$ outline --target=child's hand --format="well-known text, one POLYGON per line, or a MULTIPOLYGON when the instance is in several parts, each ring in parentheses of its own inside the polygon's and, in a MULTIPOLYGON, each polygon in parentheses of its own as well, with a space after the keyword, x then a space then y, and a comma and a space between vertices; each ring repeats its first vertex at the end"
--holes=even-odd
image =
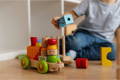
POLYGON ((51 21, 52 25, 53 24, 55 28, 60 29, 59 25, 57 24, 57 20, 61 17, 54 17, 51 21))

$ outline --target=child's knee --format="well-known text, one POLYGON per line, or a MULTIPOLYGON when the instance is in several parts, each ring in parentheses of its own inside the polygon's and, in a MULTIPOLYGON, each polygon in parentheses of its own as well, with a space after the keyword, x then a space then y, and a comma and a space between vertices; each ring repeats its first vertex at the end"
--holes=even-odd
POLYGON ((81 45, 80 43, 82 43, 76 39, 72 38, 69 38, 69 36, 66 40, 66 46, 68 51, 68 49, 71 50, 75 50, 76 51, 80 49, 81 45))

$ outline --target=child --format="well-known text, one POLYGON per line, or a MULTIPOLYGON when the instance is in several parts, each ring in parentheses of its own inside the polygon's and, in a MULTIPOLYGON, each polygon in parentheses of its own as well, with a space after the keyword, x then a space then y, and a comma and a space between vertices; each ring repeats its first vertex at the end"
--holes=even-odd
MULTIPOLYGON (((86 15, 84 16, 86 16, 85 20, 78 25, 78 28, 73 35, 66 36, 66 43, 67 51, 69 50, 73 50, 77 52, 77 54, 75 58, 78 57, 82 57, 87 58, 91 60, 100 60, 100 48, 103 47, 110 47, 112 48, 112 52, 107 56, 110 60, 114 60, 115 58, 115 52, 116 54, 115 46, 113 40, 116 30, 119 28, 120 24, 120 0, 83 0, 78 6, 71 11, 64 14, 72 14, 75 20, 80 16, 86 15)), ((56 22, 57 19, 53 18, 52 20, 52 24, 54 24, 56 28, 59 28, 56 22)))

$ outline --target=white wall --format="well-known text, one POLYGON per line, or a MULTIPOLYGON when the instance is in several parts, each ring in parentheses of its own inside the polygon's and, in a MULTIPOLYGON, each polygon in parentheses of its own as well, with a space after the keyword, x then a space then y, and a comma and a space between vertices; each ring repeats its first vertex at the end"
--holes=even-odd
POLYGON ((31 6, 32 23, 32 36, 37 36, 41 38, 42 37, 47 35, 48 36, 57 36, 59 33, 59 31, 55 29, 51 23, 50 24, 50 20, 53 18, 51 17, 58 16, 61 14, 61 5, 60 0, 35 0, 37 1, 32 1, 31 6))
POLYGON ((10 0, 6 1, 8 0, 0 0, 0 53, 6 52, 8 51, 12 51, 24 49, 27 44, 28 44, 28 39, 27 41, 28 35, 28 26, 27 22, 28 24, 27 19, 27 4, 25 0, 20 0, 16 1, 10 0))

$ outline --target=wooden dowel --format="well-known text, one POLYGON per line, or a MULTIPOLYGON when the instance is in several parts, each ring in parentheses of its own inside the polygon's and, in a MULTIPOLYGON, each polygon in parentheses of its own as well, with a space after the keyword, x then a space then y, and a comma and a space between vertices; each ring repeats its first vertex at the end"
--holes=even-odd
POLYGON ((120 44, 117 43, 117 56, 116 54, 117 58, 117 65, 120 66, 120 44))
POLYGON ((58 35, 57 40, 57 45, 58 51, 58 55, 60 54, 60 50, 59 52, 60 48, 60 40, 59 42, 60 38, 58 35))
POLYGON ((65 36, 62 36, 62 50, 63 56, 66 56, 66 51, 65 40, 65 36))
POLYGON ((116 73, 117 71, 117 76, 116 74, 117 80, 120 80, 120 68, 117 68, 116 73))

